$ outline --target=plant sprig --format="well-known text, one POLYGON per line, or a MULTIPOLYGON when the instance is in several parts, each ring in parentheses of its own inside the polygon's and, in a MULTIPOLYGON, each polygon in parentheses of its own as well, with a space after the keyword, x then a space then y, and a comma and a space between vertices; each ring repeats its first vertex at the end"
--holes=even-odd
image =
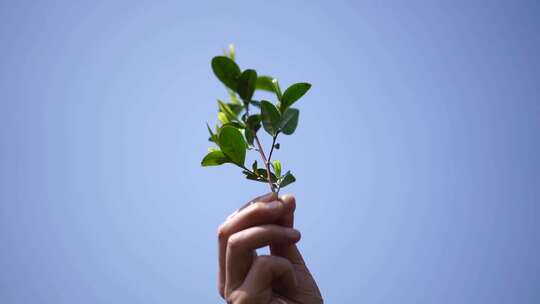
POLYGON ((275 150, 280 149, 280 144, 277 140, 280 134, 290 135, 294 133, 297 127, 299 118, 299 109, 290 107, 311 89, 311 84, 303 82, 291 85, 282 93, 278 80, 269 76, 259 76, 255 70, 251 69, 241 70, 235 61, 235 48, 231 44, 224 56, 217 56, 212 59, 211 64, 214 74, 227 88, 229 101, 225 102, 218 99, 218 123, 213 130, 207 123, 207 128, 210 135, 209 140, 218 146, 211 148, 200 164, 203 166, 216 166, 228 163, 233 164, 241 168, 247 179, 268 184, 272 192, 279 193, 280 189, 296 181, 294 176, 289 170, 283 174, 281 161, 272 159, 275 150), (259 169, 257 160, 254 161, 250 168, 245 166, 246 154, 250 150, 257 151, 264 167, 259 169), (265 100, 253 100, 254 93, 258 90, 274 93, 277 99, 275 103, 265 100), (272 144, 266 154, 259 137, 261 126, 271 138, 272 144))

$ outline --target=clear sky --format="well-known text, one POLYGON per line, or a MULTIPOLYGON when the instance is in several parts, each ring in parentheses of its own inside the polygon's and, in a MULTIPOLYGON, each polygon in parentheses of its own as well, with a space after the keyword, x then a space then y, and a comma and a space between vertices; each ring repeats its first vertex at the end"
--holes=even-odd
POLYGON ((237 46, 239 66, 279 77, 283 87, 298 81, 310 81, 314 86, 298 105, 301 110, 299 127, 292 137, 283 137, 277 156, 299 181, 286 190, 297 194, 297 226, 303 235, 300 245, 328 303, 540 303, 540 281, 540 92, 540 7, 537 1, 402 1, 392 2, 330 1, 124 1, 2 1, 0 11, 0 303, 220 303, 216 287, 217 262, 215 232, 219 223, 237 207, 268 188, 245 180, 235 167, 201 168, 199 164, 208 146, 205 122, 215 123, 216 99, 227 95, 210 70, 210 59, 233 41, 237 46))

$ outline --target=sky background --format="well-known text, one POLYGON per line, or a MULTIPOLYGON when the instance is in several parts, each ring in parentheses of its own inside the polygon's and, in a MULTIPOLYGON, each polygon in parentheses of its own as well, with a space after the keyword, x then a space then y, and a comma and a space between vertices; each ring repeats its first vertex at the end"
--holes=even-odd
POLYGON ((540 4, 536 1, 406 1, 388 2, 334 1, 125 1, 1 1, 0 8, 0 303, 220 303, 216 285, 217 256, 215 231, 224 218, 249 199, 267 191, 266 185, 249 182, 232 166, 201 168, 199 164, 209 145, 205 122, 216 123, 216 97, 226 98, 226 92, 210 71, 210 60, 232 42, 236 44, 238 65, 278 77, 283 87, 305 80, 314 86, 300 102, 300 124, 295 135, 281 138, 282 148, 275 155, 299 180, 286 190, 297 195, 297 227, 304 235, 299 245, 328 303, 540 303, 540 85, 540 4))

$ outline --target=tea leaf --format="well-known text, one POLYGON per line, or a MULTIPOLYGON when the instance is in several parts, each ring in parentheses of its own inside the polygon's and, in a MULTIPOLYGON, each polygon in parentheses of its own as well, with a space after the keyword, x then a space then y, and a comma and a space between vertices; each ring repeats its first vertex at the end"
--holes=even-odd
POLYGON ((258 131, 261 125, 261 115, 256 114, 254 115, 250 115, 248 118, 246 123, 247 127, 251 129, 256 132, 258 131))
POLYGON ((226 124, 230 122, 226 114, 222 112, 218 112, 218 119, 222 124, 226 124))
POLYGON ((287 171, 281 180, 280 184, 280 188, 282 188, 286 187, 286 186, 291 184, 296 181, 296 179, 293 174, 289 171, 287 171))
POLYGON ((258 76, 256 85, 256 89, 258 90, 262 90, 274 93, 275 92, 273 83, 272 82, 273 78, 269 76, 258 76))
POLYGON ((283 111, 285 110, 304 95, 310 88, 312 84, 306 83, 295 83, 286 89, 281 99, 281 105, 280 109, 283 111))
POLYGON ((255 70, 248 69, 243 72, 239 77, 237 83, 237 91, 240 96, 243 100, 247 101, 251 100, 255 90, 256 86, 257 78, 257 74, 255 70))
POLYGON ((214 134, 208 123, 206 125, 209 133, 210 135, 209 141, 211 141, 217 144, 218 144, 218 138, 216 134, 214 134))
POLYGON ((279 130, 281 121, 281 115, 276 107, 271 103, 267 101, 263 100, 261 103, 261 109, 262 121, 264 129, 272 136, 276 135, 279 130))
POLYGON ((217 78, 226 86, 232 90, 236 92, 238 79, 241 73, 240 69, 234 61, 228 57, 224 56, 217 56, 212 59, 211 65, 214 73, 217 78))
POLYGON ((279 160, 275 160, 272 162, 272 166, 274 170, 275 174, 278 178, 281 176, 281 162, 279 160))
POLYGON ((234 163, 238 165, 243 166, 245 161, 246 149, 247 148, 246 143, 242 134, 237 128, 230 126, 226 126, 221 129, 219 136, 219 145, 224 154, 234 163))
POLYGON ((297 126, 299 117, 299 110, 294 108, 290 108, 286 109, 282 116, 281 123, 281 130, 284 134, 289 135, 293 134, 297 126))
POLYGON ((227 120, 229 121, 233 121, 237 119, 237 114, 225 103, 218 99, 217 101, 220 112, 222 112, 227 116, 227 120))
POLYGON ((205 156, 201 162, 202 167, 203 166, 217 166, 225 163, 230 162, 230 161, 221 150, 214 150, 212 151, 211 151, 205 156))

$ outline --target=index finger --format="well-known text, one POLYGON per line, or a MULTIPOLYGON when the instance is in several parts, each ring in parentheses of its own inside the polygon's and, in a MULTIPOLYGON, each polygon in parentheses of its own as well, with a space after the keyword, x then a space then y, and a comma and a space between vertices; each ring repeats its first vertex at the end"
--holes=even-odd
POLYGON ((281 202, 276 200, 277 198, 276 193, 269 193, 252 200, 230 215, 222 225, 221 224, 218 230, 219 252, 219 293, 223 296, 225 281, 225 266, 227 242, 230 235, 242 230, 256 225, 272 223, 285 213, 287 209, 285 205, 281 202))

